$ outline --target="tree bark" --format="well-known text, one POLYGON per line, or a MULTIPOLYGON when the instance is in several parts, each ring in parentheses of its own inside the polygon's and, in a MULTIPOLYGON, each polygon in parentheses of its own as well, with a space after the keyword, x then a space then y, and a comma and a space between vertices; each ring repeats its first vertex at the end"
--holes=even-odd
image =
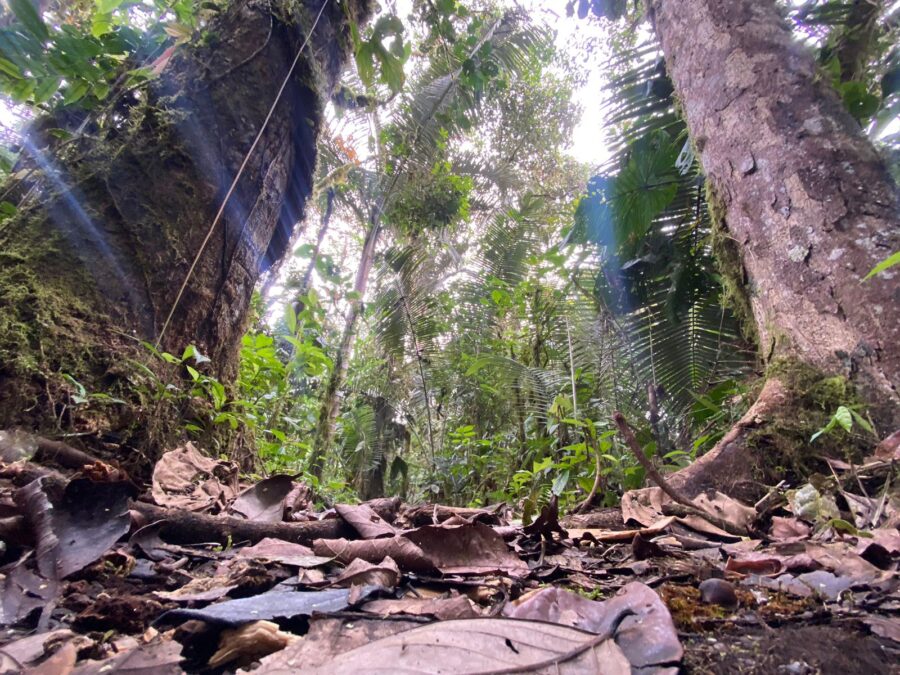
MULTIPOLYGON (((60 374, 69 373, 90 391, 113 391, 133 405, 139 396, 129 391, 129 358, 147 355, 137 340, 156 341, 171 310, 173 317, 160 346, 178 355, 190 343, 211 358, 210 372, 226 382, 234 375, 237 349, 246 324, 249 301, 258 276, 283 254, 311 190, 322 108, 352 47, 348 20, 365 20, 369 0, 322 4, 323 0, 266 3, 238 0, 207 28, 205 45, 178 47, 159 79, 91 122, 76 140, 61 145, 31 133, 24 154, 34 171, 28 180, 12 187, 11 195, 20 197, 18 214, 0 228, 0 427, 20 425, 41 429, 62 424, 60 374), (257 135, 304 39, 309 41, 225 209, 180 297, 179 293, 229 187, 257 135)), ((107 405, 102 425, 127 437, 148 424, 148 407, 107 405)))
POLYGON ((750 308, 744 320, 755 326, 762 358, 769 364, 769 376, 754 406, 711 452, 670 479, 671 484, 693 496, 705 488, 715 488, 748 498, 759 492, 761 482, 787 470, 799 454, 822 452, 821 444, 810 448, 809 437, 842 404, 860 397, 883 433, 900 427, 900 324, 897 320, 900 290, 891 271, 862 283, 862 278, 878 263, 900 248, 900 199, 884 162, 818 69, 812 54, 796 42, 772 0, 647 0, 648 13, 660 39, 671 78, 706 177, 715 229, 713 244, 727 286, 750 308))
POLYGON ((900 378, 900 322, 896 321, 900 290, 891 272, 860 281, 875 265, 900 248, 900 199, 884 162, 820 72, 810 52, 796 42, 773 2, 754 0, 650 0, 650 15, 661 41, 667 65, 711 191, 719 234, 738 255, 727 275, 739 279, 752 309, 762 354, 767 361, 782 358, 799 360, 827 374, 844 376, 852 382, 887 432, 900 425, 900 399, 896 388, 900 378))

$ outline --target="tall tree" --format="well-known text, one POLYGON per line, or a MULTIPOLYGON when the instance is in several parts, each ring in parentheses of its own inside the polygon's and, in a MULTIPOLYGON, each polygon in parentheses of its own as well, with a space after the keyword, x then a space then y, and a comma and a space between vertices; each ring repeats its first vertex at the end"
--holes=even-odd
POLYGON ((802 419, 804 406, 811 405, 809 387, 838 386, 842 378, 854 386, 884 433, 900 427, 900 324, 897 320, 898 288, 890 273, 861 281, 872 268, 900 248, 900 200, 884 162, 820 71, 811 53, 796 41, 774 2, 753 0, 686 0, 677 3, 649 0, 647 8, 662 45, 667 67, 707 179, 717 229, 715 249, 729 285, 749 302, 762 356, 770 365, 766 384, 748 415, 708 454, 674 480, 694 492, 711 485, 741 491, 766 456, 755 448, 780 448, 779 423, 790 417, 802 419))
MULTIPOLYGON (((43 429, 59 417, 64 391, 62 374, 70 375, 90 391, 105 390, 128 399, 129 357, 141 352, 134 338, 155 342, 173 352, 193 343, 211 358, 212 373, 226 380, 234 375, 236 349, 244 331, 250 298, 259 274, 282 255, 310 193, 323 105, 352 47, 350 24, 367 18, 367 0, 340 3, 327 0, 263 4, 238 0, 206 27, 206 39, 169 50, 154 66, 163 74, 141 89, 112 92, 115 105, 89 114, 66 143, 40 129, 65 128, 72 115, 68 107, 27 132, 20 178, 6 186, 6 199, 17 201, 17 212, 0 226, 0 314, 0 427, 22 425, 43 429)), ((151 423, 146 409, 108 405, 104 426, 125 436, 146 432, 151 423)), ((41 32, 33 16, 24 29, 41 32)))

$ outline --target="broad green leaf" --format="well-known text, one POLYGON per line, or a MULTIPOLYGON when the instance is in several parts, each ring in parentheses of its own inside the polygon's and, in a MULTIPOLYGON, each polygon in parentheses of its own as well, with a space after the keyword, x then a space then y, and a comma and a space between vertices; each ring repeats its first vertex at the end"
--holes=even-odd
POLYGON ((16 79, 23 79, 23 76, 19 68, 13 63, 7 59, 0 57, 0 72, 16 79))
POLYGON ((70 105, 80 100, 85 96, 89 89, 89 83, 84 80, 75 80, 67 89, 63 101, 64 105, 70 105))
POLYGON ((46 41, 49 37, 49 32, 47 27, 31 0, 8 0, 9 6, 16 18, 21 22, 28 33, 41 42, 46 41))
POLYGON ((96 9, 99 14, 108 14, 118 8, 123 4, 124 0, 96 0, 96 9))
POLYGON ((844 406, 840 406, 834 414, 834 418, 839 425, 846 431, 852 431, 853 419, 850 410, 844 406))
POLYGON ((47 78, 43 78, 35 89, 33 97, 33 101, 35 105, 40 105, 50 99, 58 90, 61 82, 61 78, 57 76, 55 77, 52 76, 47 78))

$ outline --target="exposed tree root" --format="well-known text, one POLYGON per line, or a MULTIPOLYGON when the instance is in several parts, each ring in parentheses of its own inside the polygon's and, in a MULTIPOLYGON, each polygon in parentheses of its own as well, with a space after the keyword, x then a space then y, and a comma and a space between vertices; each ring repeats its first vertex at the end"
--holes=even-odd
POLYGON ((764 477, 764 463, 767 459, 754 444, 751 434, 775 422, 776 414, 785 410, 792 404, 794 397, 785 383, 777 377, 769 377, 753 405, 712 450, 698 459, 690 465, 667 477, 668 484, 674 489, 691 497, 710 489, 719 491, 737 499, 753 504, 766 489, 761 482, 764 477))

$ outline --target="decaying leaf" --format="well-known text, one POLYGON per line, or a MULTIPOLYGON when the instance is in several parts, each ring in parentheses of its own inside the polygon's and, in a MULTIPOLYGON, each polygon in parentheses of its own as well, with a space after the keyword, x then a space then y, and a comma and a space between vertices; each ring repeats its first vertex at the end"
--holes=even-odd
MULTIPOLYGON (((387 637, 342 654, 312 670, 304 671, 323 675, 395 673, 462 673, 523 672, 539 674, 594 673, 613 675, 630 675, 631 667, 617 644, 606 635, 597 635, 563 625, 508 619, 482 619, 441 621, 387 637)), ((262 675, 281 675, 297 671, 277 664, 256 670, 262 675)))
POLYGON ((469 524, 454 526, 424 526, 403 535, 418 546, 432 563, 445 574, 485 574, 493 572, 499 572, 519 577, 527 575, 529 571, 527 564, 512 552, 500 535, 489 526, 476 522, 469 524))
MULTIPOLYGON (((165 613, 159 620, 171 623, 179 620, 192 619, 221 624, 235 626, 253 621, 308 616, 314 613, 326 613, 344 610, 350 605, 350 589, 334 589, 312 592, 299 592, 277 587, 275 589, 255 596, 216 603, 202 609, 175 609, 165 613)), ((367 587, 359 597, 360 602, 377 589, 367 587)))
POLYGON ((387 557, 393 558, 403 570, 412 572, 425 573, 433 572, 435 568, 434 564, 422 549, 404 536, 369 540, 352 541, 344 539, 318 539, 313 542, 313 549, 316 555, 335 558, 342 563, 348 564, 357 558, 376 563, 387 557))
POLYGON ((239 495, 231 506, 230 511, 251 521, 266 522, 280 522, 283 518, 285 499, 295 486, 292 476, 282 474, 278 474, 269 477, 259 482, 239 495))
POLYGON ((378 599, 370 601, 361 607, 363 611, 382 616, 405 615, 420 616, 431 616, 440 620, 475 618, 481 616, 475 605, 467 596, 457 596, 452 598, 425 598, 405 597, 401 599, 378 599))
POLYGON ((264 538, 254 545, 241 548, 236 553, 236 558, 247 558, 279 563, 290 566, 305 568, 316 567, 331 561, 333 557, 316 556, 311 548, 299 544, 272 538, 264 538))
POLYGON ((195 511, 204 511, 223 507, 234 498, 237 467, 229 462, 218 461, 203 455, 189 442, 183 446, 165 453, 156 464, 153 472, 151 493, 155 502, 160 506, 195 511))
POLYGON ((49 487, 44 478, 40 478, 21 489, 18 494, 23 510, 34 529, 37 542, 36 551, 38 570, 47 579, 62 579, 99 559, 116 541, 127 533, 130 526, 128 503, 133 494, 133 487, 129 482, 107 483, 94 483, 85 479, 76 479, 69 482, 60 493, 57 486, 49 487))
POLYGON ((353 505, 337 504, 334 510, 365 539, 371 539, 383 537, 392 537, 398 532, 367 504, 353 505))
POLYGON ((616 636, 616 641, 633 667, 661 666, 680 662, 683 651, 668 609, 656 593, 644 584, 633 582, 628 584, 614 597, 602 602, 592 601, 570 592, 555 587, 542 589, 504 608, 504 615, 515 618, 549 621, 577 627, 598 634, 607 634, 621 620, 616 636))
POLYGON ((209 668, 219 668, 228 664, 233 664, 237 666, 245 666, 263 657, 283 649, 293 642, 302 639, 290 633, 282 632, 277 624, 267 621, 257 621, 234 629, 224 630, 220 636, 219 647, 208 662, 209 668))
POLYGON ((379 586, 392 589, 399 583, 401 573, 395 561, 389 557, 385 557, 379 564, 373 564, 361 559, 353 560, 334 582, 336 586, 369 585, 379 586))

